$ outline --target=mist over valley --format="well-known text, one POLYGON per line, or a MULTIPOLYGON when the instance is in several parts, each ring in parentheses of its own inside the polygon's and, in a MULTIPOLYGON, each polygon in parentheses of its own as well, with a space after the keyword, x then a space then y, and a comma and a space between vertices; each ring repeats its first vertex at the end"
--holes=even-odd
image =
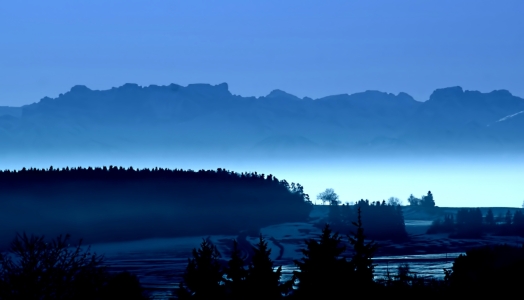
POLYGON ((263 97, 245 97, 231 94, 226 83, 217 85, 201 84, 140 87, 134 83, 107 90, 92 90, 84 86, 77 86, 56 98, 44 98, 38 102, 20 107, 0 107, 0 157, 3 169, 83 167, 119 166, 141 168, 227 169, 238 172, 256 172, 274 175, 292 182, 301 183, 308 194, 315 195, 328 187, 335 188, 344 202, 354 202, 360 199, 381 200, 394 196, 405 200, 411 193, 422 194, 431 189, 438 196, 440 206, 521 206, 523 199, 519 182, 522 174, 524 142, 524 100, 504 90, 483 93, 452 87, 435 90, 427 101, 420 102, 405 93, 393 94, 375 91, 329 96, 317 99, 299 98, 277 89, 263 97))

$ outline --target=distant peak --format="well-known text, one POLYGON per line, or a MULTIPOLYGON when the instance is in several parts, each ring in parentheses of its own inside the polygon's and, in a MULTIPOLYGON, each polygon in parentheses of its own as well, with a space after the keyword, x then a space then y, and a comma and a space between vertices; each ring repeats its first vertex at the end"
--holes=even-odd
POLYGON ((397 97, 407 97, 412 98, 410 95, 404 92, 399 92, 397 95, 397 97))
POLYGON ((92 90, 90 89, 84 85, 76 85, 71 88, 70 92, 87 92, 92 90))
POLYGON ((228 90, 228 84, 224 82, 224 83, 213 85, 206 83, 198 83, 188 84, 187 87, 190 88, 215 88, 224 89, 228 90))
POLYGON ((509 91, 504 89, 499 89, 501 90, 494 90, 491 92, 489 93, 497 96, 499 96, 504 97, 504 96, 508 97, 509 95, 509 97, 513 96, 509 91))
POLYGON ((189 84, 188 83, 187 88, 196 89, 207 89, 211 88, 216 89, 229 91, 228 84, 226 83, 222 83, 217 85, 213 85, 205 83, 195 83, 193 84, 189 84))
POLYGON ((279 89, 276 89, 272 91, 265 97, 268 98, 277 98, 277 97, 281 98, 283 97, 287 98, 300 99, 294 95, 288 93, 279 89))
POLYGON ((134 89, 139 88, 141 87, 137 84, 133 83, 125 83, 125 84, 121 86, 121 88, 126 89, 134 89))
POLYGON ((192 92, 200 93, 210 95, 216 96, 225 97, 231 96, 228 85, 227 83, 223 83, 216 85, 207 84, 201 83, 197 83, 199 84, 188 84, 184 89, 184 90, 192 92))
POLYGON ((442 99, 457 98, 462 96, 464 92, 464 90, 459 86, 454 86, 456 87, 452 87, 437 89, 431 94, 430 99, 431 100, 442 99))
POLYGON ((383 94, 388 94, 385 92, 380 91, 376 90, 367 90, 362 93, 369 94, 374 94, 378 95, 378 94, 382 95, 383 94))
POLYGON ((399 99, 403 100, 416 101, 412 96, 404 92, 399 92, 396 97, 399 99))
POLYGON ((222 83, 215 86, 219 88, 221 89, 224 89, 229 91, 229 89, 228 84, 224 82, 225 83, 222 83))
MULTIPOLYGON (((388 94, 389 93, 379 91, 377 90, 365 90, 367 91, 354 93, 348 96, 352 97, 356 97, 354 96, 361 97, 365 97, 366 99, 371 98, 387 96, 388 94)), ((345 95, 347 95, 346 93, 345 95)))

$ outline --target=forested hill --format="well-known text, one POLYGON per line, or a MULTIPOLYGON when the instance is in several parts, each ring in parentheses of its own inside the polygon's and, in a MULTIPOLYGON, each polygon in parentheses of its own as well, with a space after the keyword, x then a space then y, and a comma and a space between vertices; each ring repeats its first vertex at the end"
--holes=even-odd
POLYGON ((427 101, 421 103, 405 93, 394 94, 376 91, 337 95, 316 99, 300 98, 277 89, 263 97, 244 97, 230 93, 227 83, 217 85, 200 84, 141 87, 135 84, 128 84, 108 90, 92 90, 84 86, 77 86, 55 98, 45 97, 36 103, 19 107, 0 107, 0 158, 20 155, 23 159, 33 155, 37 158, 53 155, 61 157, 75 154, 92 156, 146 155, 151 156, 157 153, 232 155, 287 155, 314 154, 318 155, 358 153, 376 154, 448 153, 499 153, 521 153, 524 146, 524 100, 505 90, 498 90, 487 93, 463 90, 460 86, 435 90, 427 101))
POLYGON ((237 173, 222 169, 193 171, 189 170, 119 168, 110 166, 101 168, 27 169, 16 171, 0 171, 0 228, 2 237, 13 238, 15 231, 48 234, 64 233, 64 229, 89 241, 127 240, 141 238, 217 234, 235 234, 243 230, 254 230, 267 225, 285 222, 306 221, 312 206, 308 195, 304 193, 301 185, 280 180, 271 175, 252 173, 237 173))

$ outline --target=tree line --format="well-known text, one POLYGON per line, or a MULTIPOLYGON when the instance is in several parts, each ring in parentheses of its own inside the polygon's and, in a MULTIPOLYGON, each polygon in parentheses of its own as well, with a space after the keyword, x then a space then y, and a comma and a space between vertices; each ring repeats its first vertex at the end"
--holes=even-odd
POLYGON ((517 209, 512 214, 509 209, 505 214, 494 216, 493 211, 489 208, 484 216, 479 208, 460 208, 455 215, 451 214, 447 214, 443 217, 434 221, 426 233, 432 234, 437 233, 449 233, 451 237, 479 237, 485 234, 502 235, 513 235, 524 236, 524 213, 522 209, 517 209))
MULTIPOLYGON (((112 228, 119 228, 118 233, 107 237, 138 238, 211 234, 235 234, 246 229, 256 231, 262 227, 280 223, 306 221, 312 208, 312 204, 302 185, 280 180, 271 174, 267 175, 254 172, 237 173, 224 169, 195 171, 178 169, 148 168, 140 169, 109 166, 92 168, 56 168, 38 169, 34 168, 0 171, 0 209, 4 205, 9 208, 29 199, 37 203, 42 203, 42 215, 62 214, 58 208, 67 207, 71 210, 76 210, 80 207, 89 207, 91 212, 100 207, 95 223, 76 228, 74 223, 65 223, 60 226, 76 230, 78 234, 90 241, 100 237, 99 231, 111 233, 112 228), (118 215, 118 211, 125 209, 130 215, 118 215), (133 228, 132 232, 122 229, 133 228)), ((56 221, 62 220, 62 215, 57 215, 56 221)), ((79 210, 78 214, 88 214, 79 210)), ((90 219, 87 215, 83 219, 90 219)))
POLYGON ((406 231, 402 207, 398 205, 389 204, 384 201, 376 201, 372 202, 363 199, 352 205, 348 204, 338 205, 340 204, 331 202, 328 219, 333 229, 339 232, 349 232, 352 228, 352 224, 357 219, 358 211, 361 211, 361 217, 366 226, 367 235, 371 238, 378 240, 382 239, 402 241, 408 239, 408 235, 406 231))
POLYGON ((432 191, 428 191, 427 195, 424 195, 419 198, 415 197, 411 194, 408 199, 409 206, 413 208, 417 208, 422 209, 429 210, 435 207, 436 205, 435 201, 431 192, 432 191))
MULTIPOLYGON (((367 233, 369 237, 377 240, 393 240, 400 241, 408 239, 408 235, 405 228, 405 224, 401 202, 398 198, 391 197, 387 201, 371 201, 362 199, 354 203, 347 203, 341 204, 339 197, 330 187, 323 192, 317 195, 317 199, 329 205, 329 211, 328 220, 332 228, 340 232, 348 232, 351 228, 352 222, 356 220, 358 208, 362 210, 362 218, 366 225, 367 233)), ((408 198, 409 205, 416 209, 427 210, 431 210, 435 208, 435 201, 432 193, 429 190, 427 194, 418 199, 412 195, 408 198)))

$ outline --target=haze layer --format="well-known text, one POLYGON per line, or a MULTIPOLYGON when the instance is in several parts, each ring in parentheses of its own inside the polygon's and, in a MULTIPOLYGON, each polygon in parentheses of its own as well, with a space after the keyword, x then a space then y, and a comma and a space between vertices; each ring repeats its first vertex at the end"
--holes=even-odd
POLYGON ((209 168, 225 167, 237 171, 253 171, 272 173, 281 178, 303 184, 307 193, 315 194, 327 187, 334 187, 348 203, 363 198, 378 200, 392 196, 407 198, 411 192, 421 194, 431 189, 442 206, 476 206, 521 206, 522 194, 515 182, 519 177, 518 168, 522 166, 521 154, 524 146, 524 100, 504 90, 482 93, 454 87, 435 90, 428 101, 418 102, 406 93, 396 95, 375 91, 331 96, 318 99, 299 98, 280 90, 275 90, 265 97, 244 97, 231 94, 226 83, 215 86, 204 84, 139 87, 133 83, 101 92, 78 85, 56 98, 44 98, 37 103, 20 107, 0 107, 0 167, 14 169, 25 167, 122 165, 138 167, 209 168))

